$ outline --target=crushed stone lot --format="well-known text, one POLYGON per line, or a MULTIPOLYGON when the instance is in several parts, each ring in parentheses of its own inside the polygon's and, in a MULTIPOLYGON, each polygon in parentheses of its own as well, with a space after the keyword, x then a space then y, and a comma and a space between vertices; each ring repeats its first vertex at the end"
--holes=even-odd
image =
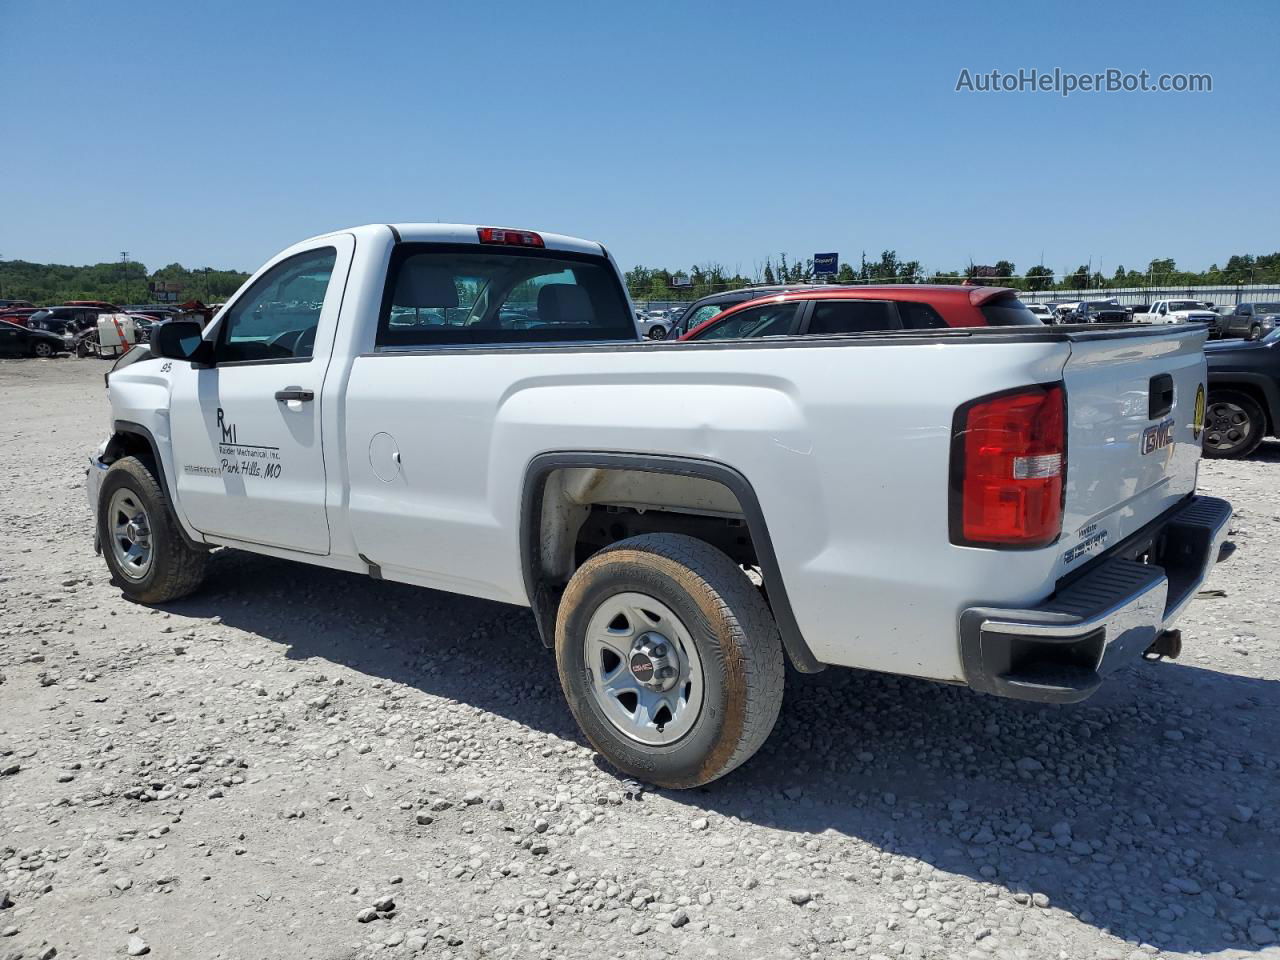
POLYGON ((92 548, 83 466, 109 421, 100 360, 0 362, 0 518, 5 534, 0 583, 0 958, 79 958, 636 957, 1103 958, 1280 956, 1280 610, 1274 600, 1280 557, 1280 444, 1269 442, 1248 462, 1205 461, 1200 487, 1234 502, 1236 556, 1217 568, 1183 619, 1183 658, 1121 670, 1090 702, 1061 708, 1006 701, 939 684, 847 670, 789 679, 781 720, 764 749, 743 768, 704 789, 682 793, 648 789, 609 771, 577 732, 559 691, 554 664, 525 610, 234 552, 218 553, 201 593, 155 610, 124 601, 92 548))

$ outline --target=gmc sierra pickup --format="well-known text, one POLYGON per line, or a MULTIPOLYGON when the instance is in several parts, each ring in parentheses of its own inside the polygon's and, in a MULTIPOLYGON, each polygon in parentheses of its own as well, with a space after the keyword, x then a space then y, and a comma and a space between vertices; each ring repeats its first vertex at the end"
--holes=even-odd
POLYGON ((1231 506, 1195 492, 1204 414, 1204 327, 1025 326, 907 330, 747 341, 643 342, 618 269, 601 245, 546 233, 459 225, 368 225, 317 237, 282 252, 255 274, 206 326, 175 320, 159 326, 150 349, 110 373, 111 434, 90 459, 88 497, 96 513, 96 539, 117 585, 138 603, 167 603, 198 588, 210 549, 222 546, 531 607, 541 640, 554 649, 567 704, 592 745, 624 772, 664 786, 688 787, 712 781, 746 760, 768 737, 782 702, 785 657, 801 672, 842 665, 961 683, 988 694, 1058 703, 1087 698, 1118 665, 1179 652, 1172 624, 1220 554, 1231 506))

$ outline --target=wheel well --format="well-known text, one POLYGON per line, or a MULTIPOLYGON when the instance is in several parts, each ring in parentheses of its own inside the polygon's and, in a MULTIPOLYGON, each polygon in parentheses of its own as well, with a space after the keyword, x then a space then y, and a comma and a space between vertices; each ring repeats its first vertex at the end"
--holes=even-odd
POLYGON ((644 457, 619 454, 548 454, 535 460, 526 479, 522 524, 526 586, 544 644, 553 645, 560 595, 576 570, 591 554, 622 539, 646 533, 680 533, 700 539, 721 550, 740 566, 757 570, 787 651, 797 668, 807 673, 823 669, 802 639, 792 613, 762 513, 752 490, 740 473, 718 464, 661 457, 644 457))
POLYGON ((138 434, 123 432, 115 432, 109 440, 101 458, 103 463, 109 464, 128 456, 135 456, 147 463, 156 470, 161 470, 148 439, 138 434))

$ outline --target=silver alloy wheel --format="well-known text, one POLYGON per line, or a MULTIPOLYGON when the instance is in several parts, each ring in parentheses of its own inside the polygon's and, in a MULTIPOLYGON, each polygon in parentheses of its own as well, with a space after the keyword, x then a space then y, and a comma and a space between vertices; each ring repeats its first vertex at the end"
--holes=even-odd
POLYGON ((647 338, 654 340, 661 340, 665 338, 666 334, 666 329, 660 326, 654 326, 649 329, 647 333, 647 338))
POLYGON ((1206 419, 1204 444, 1222 453, 1228 453, 1243 444, 1250 434, 1252 425, 1250 418, 1245 410, 1233 403, 1226 401, 1218 401, 1209 405, 1206 419))
POLYGON ((49 343, 41 341, 35 344, 33 351, 36 357, 43 358, 47 358, 52 356, 54 351, 49 343))
POLYGON ((138 496, 129 488, 120 488, 112 496, 108 507, 107 520, 111 532, 110 547, 117 564, 123 574, 133 580, 139 580, 145 577, 151 566, 153 553, 149 520, 138 496))
POLYGON ((699 717, 704 695, 704 673, 698 651, 689 631, 669 607, 652 597, 628 591, 610 596, 597 608, 589 620, 584 644, 589 683, 595 702, 616 729, 630 739, 649 745, 670 745, 689 732, 699 717))

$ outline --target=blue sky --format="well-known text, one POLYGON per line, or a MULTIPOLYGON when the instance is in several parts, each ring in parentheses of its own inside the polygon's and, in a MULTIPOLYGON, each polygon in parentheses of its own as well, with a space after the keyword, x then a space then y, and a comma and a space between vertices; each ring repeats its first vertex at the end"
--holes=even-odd
POLYGON ((366 2, 64 3, 57 0, 0 0, 0 113, 8 146, 0 154, 0 258, 79 263, 115 260, 122 249, 154 268, 169 262, 248 269, 295 240, 337 227, 373 221, 445 220, 540 228, 602 240, 626 267, 717 262, 750 275, 769 256, 837 250, 845 261, 891 248, 936 270, 1009 258, 1022 270, 1043 258, 1056 272, 1089 260, 1107 272, 1166 256, 1197 270, 1237 253, 1280 249, 1275 39, 1280 33, 1280 3, 1246 1, 1213 7, 1198 3, 955 4, 753 3, 366 2), (1212 74, 1210 94, 956 93, 959 72, 1058 68, 1079 73, 1117 69, 1212 74))

